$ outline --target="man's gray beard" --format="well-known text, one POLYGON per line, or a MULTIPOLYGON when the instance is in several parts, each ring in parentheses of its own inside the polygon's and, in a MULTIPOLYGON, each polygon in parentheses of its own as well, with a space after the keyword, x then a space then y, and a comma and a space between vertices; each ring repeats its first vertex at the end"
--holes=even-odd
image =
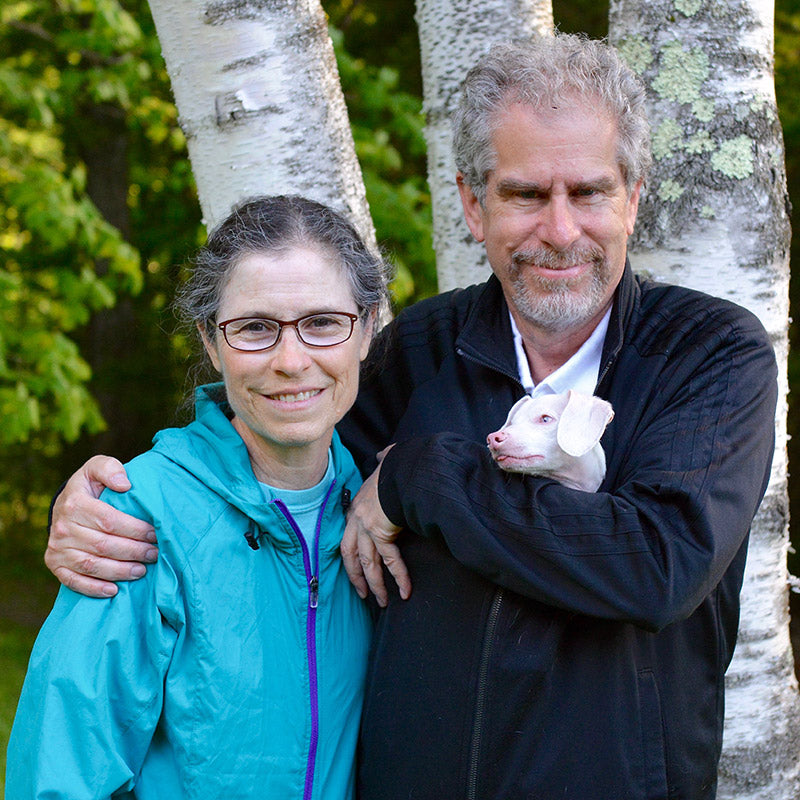
POLYGON ((602 251, 589 250, 563 254, 550 251, 517 252, 513 254, 509 272, 514 292, 513 301, 517 310, 526 321, 551 332, 560 332, 579 325, 591 319, 599 310, 604 301, 611 274, 602 251), (532 264, 558 268, 565 268, 591 260, 593 268, 589 285, 579 291, 574 288, 583 278, 560 280, 551 279, 532 272, 528 275, 525 267, 532 264))

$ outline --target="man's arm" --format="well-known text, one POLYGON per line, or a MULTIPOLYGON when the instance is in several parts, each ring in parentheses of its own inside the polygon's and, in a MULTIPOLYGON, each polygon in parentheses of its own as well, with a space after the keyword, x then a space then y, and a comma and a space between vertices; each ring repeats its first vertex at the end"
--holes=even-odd
POLYGON ((410 576, 398 548, 394 542, 401 529, 390 521, 383 512, 378 497, 378 480, 381 462, 392 446, 391 437, 405 410, 416 376, 412 376, 414 365, 409 364, 398 344, 396 319, 383 329, 373 342, 365 367, 361 372, 359 393, 355 405, 336 428, 353 456, 365 479, 347 512, 347 521, 340 548, 344 565, 351 582, 362 599, 372 592, 380 606, 386 606, 388 599, 383 573, 384 564, 396 582, 402 598, 407 598, 411 592, 410 576))
POLYGON ((378 496, 380 464, 391 446, 378 454, 379 465, 372 474, 366 479, 356 495, 348 512, 346 525, 340 548, 345 568, 351 582, 363 600, 371 590, 380 606, 385 607, 389 601, 383 574, 383 564, 387 567, 397 584, 401 598, 407 599, 411 592, 411 580, 395 540, 401 529, 393 524, 383 512, 378 496))
MULTIPOLYGON (((388 523, 421 535, 441 537, 457 560, 492 581, 551 605, 601 617, 630 620, 652 628, 685 614, 714 587, 741 549, 764 489, 773 448, 776 368, 768 337, 753 316, 730 308, 702 316, 702 325, 674 329, 669 341, 661 334, 643 361, 639 348, 628 348, 626 366, 610 397, 619 413, 605 437, 610 474, 600 493, 575 492, 546 479, 504 473, 492 462, 482 441, 468 425, 462 436, 434 426, 403 436, 381 464, 378 491, 371 494, 379 509, 363 510, 368 517, 382 514, 388 523)), ((424 374, 417 380, 413 370, 425 369, 425 359, 405 359, 402 352, 390 356, 379 377, 367 385, 368 412, 380 419, 395 387, 407 394, 409 385, 418 388, 417 417, 422 404, 435 410, 437 400, 425 387, 441 385, 424 374)), ((454 402, 443 391, 444 402, 454 402)))
POLYGON ((44 559, 47 566, 62 583, 77 592, 94 597, 111 597, 117 593, 116 580, 134 580, 143 576, 146 571, 144 564, 154 562, 158 554, 155 533, 150 524, 122 512, 98 499, 105 486, 121 493, 131 488, 123 466, 116 458, 95 456, 84 464, 67 482, 53 504, 49 540, 44 559))
POLYGON ((712 591, 742 547, 766 485, 774 442, 774 411, 777 391, 774 358, 764 335, 723 340, 722 336, 686 350, 686 363, 667 369, 636 420, 618 414, 607 482, 598 493, 579 492, 545 479, 501 473, 482 445, 455 434, 439 433, 397 444, 380 465, 379 501, 390 522, 422 535, 443 538, 455 559, 497 584, 547 604, 583 614, 631 622, 653 630, 688 615, 712 591))

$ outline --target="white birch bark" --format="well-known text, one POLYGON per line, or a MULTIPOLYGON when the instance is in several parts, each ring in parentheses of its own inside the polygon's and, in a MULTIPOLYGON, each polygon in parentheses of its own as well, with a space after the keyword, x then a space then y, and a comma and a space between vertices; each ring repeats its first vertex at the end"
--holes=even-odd
POLYGON ((368 242, 374 244, 374 235, 325 16, 318 0, 149 0, 188 147, 205 223, 209 228, 224 218, 236 202, 257 194, 298 193, 325 203, 348 215, 368 242))
POLYGON ((467 72, 494 42, 511 39, 522 40, 553 31, 552 3, 548 0, 416 0, 416 13, 421 49, 429 181, 432 198, 434 238, 439 292, 485 280, 490 271, 483 246, 474 241, 464 221, 455 181, 456 169, 452 152, 450 118, 456 104, 460 87, 467 72))
POLYGON ((782 136, 777 115, 773 79, 773 3, 769 0, 611 0, 610 38, 646 82, 650 91, 655 163, 630 247, 634 269, 664 280, 697 288, 747 306, 760 317, 775 344, 780 370, 780 396, 776 425, 777 444, 769 489, 753 527, 743 590, 739 642, 727 679, 726 717, 719 794, 720 800, 794 800, 800 796, 800 713, 788 627, 787 553, 788 529, 786 426, 789 231, 782 136))

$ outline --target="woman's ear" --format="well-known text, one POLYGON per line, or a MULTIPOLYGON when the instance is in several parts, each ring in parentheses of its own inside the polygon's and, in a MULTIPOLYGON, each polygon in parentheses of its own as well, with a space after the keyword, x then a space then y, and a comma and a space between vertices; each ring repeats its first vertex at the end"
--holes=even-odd
POLYGON ((366 357, 369 351, 370 346, 375 330, 377 315, 377 310, 373 309, 367 317, 363 318, 362 324, 363 328, 363 332, 360 351, 360 360, 363 361, 366 357))
POLYGON ((218 372, 222 373, 219 355, 216 346, 209 338, 205 325, 202 323, 198 323, 197 328, 203 342, 204 347, 214 367, 218 372))

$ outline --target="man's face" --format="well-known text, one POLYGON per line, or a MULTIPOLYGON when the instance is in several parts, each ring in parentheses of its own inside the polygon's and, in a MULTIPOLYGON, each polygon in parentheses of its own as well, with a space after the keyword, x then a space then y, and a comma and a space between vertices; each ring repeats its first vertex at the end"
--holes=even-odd
POLYGON ((608 115, 576 99, 556 109, 538 109, 515 103, 498 113, 492 139, 496 155, 496 166, 488 175, 486 197, 483 206, 459 175, 459 186, 467 222, 476 240, 485 242, 488 259, 501 284, 515 320, 522 331, 533 329, 551 332, 591 331, 609 307, 624 268, 627 240, 633 229, 637 213, 640 184, 629 195, 616 157, 617 125, 608 115))

